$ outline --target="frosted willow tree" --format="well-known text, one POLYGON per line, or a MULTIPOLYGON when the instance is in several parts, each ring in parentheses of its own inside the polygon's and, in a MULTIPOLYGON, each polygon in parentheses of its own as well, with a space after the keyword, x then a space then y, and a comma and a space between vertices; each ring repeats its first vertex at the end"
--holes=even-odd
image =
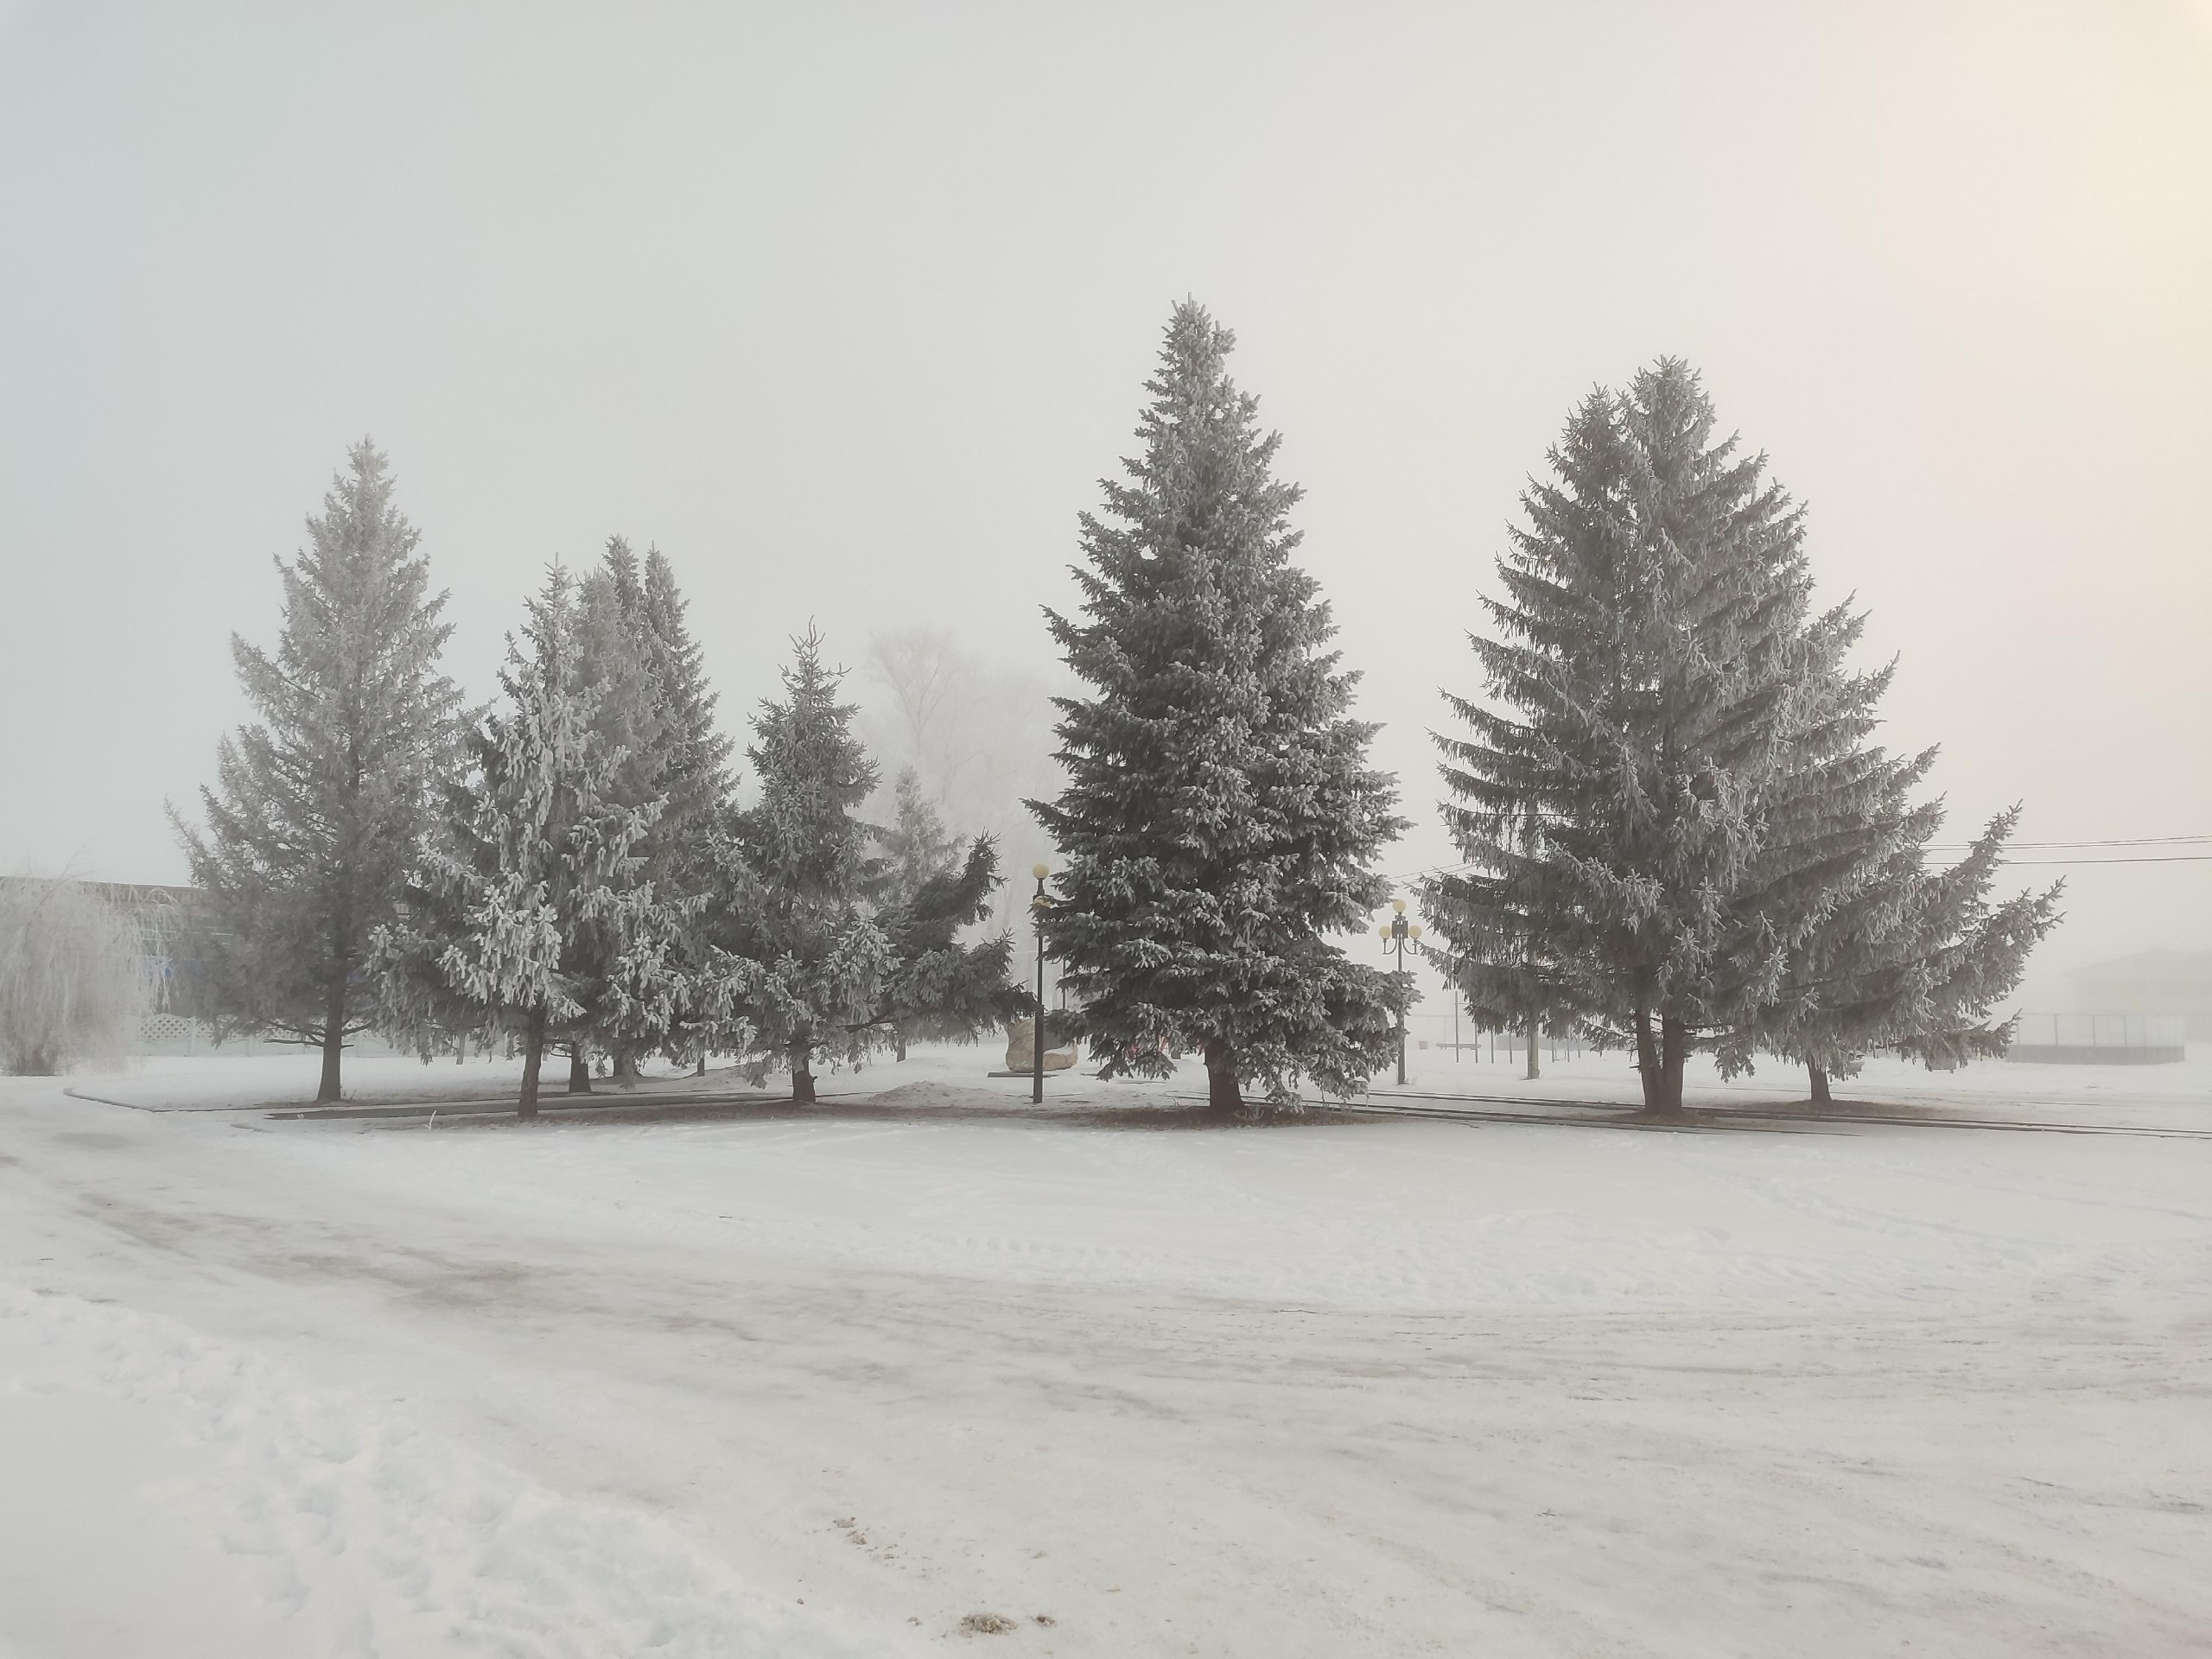
POLYGON ((1633 1046, 1649 1109, 1679 1114, 1687 1055, 1701 1045, 1732 1071, 1764 1047, 1806 1058, 1859 1040, 1977 1042, 1961 1027, 1935 1033, 2005 974, 2005 959, 2042 912, 1986 914, 1966 866, 1944 899, 1910 873, 1935 820, 1907 798, 1931 757, 1894 758, 1866 743, 1890 674, 1853 675, 1842 664, 1860 624, 1843 608, 1814 615, 1802 512, 1732 440, 1714 442, 1712 405, 1687 365, 1666 359, 1618 397, 1598 391, 1579 406, 1550 455, 1552 479, 1531 485, 1498 568, 1504 596, 1486 603, 1498 638, 1474 637, 1487 700, 1446 696, 1469 734, 1444 738, 1446 823, 1471 869, 1431 883, 1427 905, 1471 1007, 1492 1011, 1531 994, 1600 1039, 1633 1046), (1847 1013, 1854 976, 1888 1011, 1868 1024, 1847 1013))
POLYGON ((55 1075, 79 1063, 118 1065, 128 1052, 150 997, 137 928, 127 915, 85 883, 66 879, 0 878, 0 1061, 15 1075, 55 1075))
POLYGON ((273 1032, 321 1048, 319 1101, 339 1098, 345 1039, 374 1024, 373 1006, 359 979, 373 931, 394 917, 415 842, 434 809, 434 784, 453 753, 459 694, 435 667, 451 626, 441 620, 446 595, 432 596, 416 532, 397 510, 385 458, 365 439, 353 447, 319 515, 307 520, 310 543, 290 564, 278 560, 284 615, 274 656, 234 635, 231 645, 242 689, 259 718, 221 741, 215 789, 201 789, 205 833, 168 809, 196 885, 208 895, 200 990, 219 1032, 273 1032))
POLYGON ((596 1007, 600 1018, 664 1024, 683 990, 675 946, 685 918, 653 890, 639 847, 664 808, 662 800, 625 801, 621 777, 631 757, 599 721, 607 684, 584 671, 581 612, 572 578, 556 565, 530 606, 519 643, 511 636, 500 681, 506 702, 472 736, 473 769, 448 791, 447 822, 423 841, 405 915, 380 933, 378 958, 388 1022, 403 1030, 505 1030, 518 1036, 525 1056, 518 1115, 535 1118, 545 1047, 596 1007))
POLYGON ((1256 398, 1236 389, 1225 371, 1234 337, 1194 302, 1173 311, 1125 481, 1105 483, 1104 514, 1082 518, 1081 619, 1046 612, 1052 634, 1090 695, 1057 700, 1066 786, 1054 801, 1030 803, 1064 860, 1041 924, 1066 986, 1079 1000, 1090 1052, 1109 1074, 1166 1075, 1175 1049, 1203 1055, 1213 1108, 1243 1109, 1247 1082, 1287 1106, 1305 1078, 1335 1095, 1357 1091, 1395 1052, 1389 1015, 1396 992, 1385 976, 1348 958, 1330 936, 1359 928, 1386 892, 1371 861, 1404 826, 1393 814, 1395 782, 1366 764, 1374 727, 1350 717, 1355 678, 1325 645, 1335 629, 1313 580, 1290 561, 1300 539, 1288 518, 1301 492, 1270 472, 1280 438, 1260 430, 1256 398))
POLYGON ((850 730, 854 708, 838 700, 842 672, 824 666, 820 632, 812 629, 794 643, 794 661, 781 671, 784 696, 764 701, 753 719, 754 741, 746 753, 761 791, 757 804, 740 816, 729 852, 738 865, 723 909, 725 1004, 745 1012, 756 1063, 787 1065, 796 1101, 815 1101, 813 1061, 820 1055, 856 1060, 868 1046, 893 957, 891 944, 869 915, 866 896, 877 874, 867 851, 871 830, 855 814, 876 785, 876 771, 850 730))

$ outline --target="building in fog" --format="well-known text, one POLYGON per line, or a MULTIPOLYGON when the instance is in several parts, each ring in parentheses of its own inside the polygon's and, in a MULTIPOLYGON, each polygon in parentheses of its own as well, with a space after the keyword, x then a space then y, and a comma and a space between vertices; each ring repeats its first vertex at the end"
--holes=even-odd
POLYGON ((2181 1016, 2190 1039, 2212 1039, 2212 951, 2179 951, 2160 948, 2069 971, 2075 1006, 2084 1013, 2181 1016))

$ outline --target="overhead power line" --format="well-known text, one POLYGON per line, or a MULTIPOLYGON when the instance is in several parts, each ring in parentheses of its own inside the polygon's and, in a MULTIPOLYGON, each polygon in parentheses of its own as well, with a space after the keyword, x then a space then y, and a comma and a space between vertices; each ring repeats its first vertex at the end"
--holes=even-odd
POLYGON ((2183 854, 2180 855, 2091 858, 2018 860, 2008 859, 1998 861, 2000 867, 2063 866, 2077 867, 2108 864, 2158 863, 2191 861, 2212 861, 2212 854, 2183 854))
MULTIPOLYGON (((2094 850, 2106 849, 2212 846, 2212 835, 2181 836, 2013 842, 2012 849, 2021 851, 2094 850)), ((2076 858, 1999 858, 1999 868, 2075 867, 2115 864, 2212 861, 2212 851, 2133 854, 2115 853, 2109 855, 2076 858)), ((1467 861, 1388 874, 1383 879, 1394 885, 1410 887, 1433 877, 1470 873, 1481 867, 1467 861)), ((1973 847, 1971 842, 1929 843, 1923 848, 1928 852, 1963 852, 1973 847)))
MULTIPOLYGON (((2015 849, 2022 850, 2212 844, 2212 835, 2184 836, 2069 841, 2021 842, 2011 843, 2015 849)), ((1928 850, 1965 850, 1972 846, 1973 842, 1930 842, 1925 844, 1928 850)))

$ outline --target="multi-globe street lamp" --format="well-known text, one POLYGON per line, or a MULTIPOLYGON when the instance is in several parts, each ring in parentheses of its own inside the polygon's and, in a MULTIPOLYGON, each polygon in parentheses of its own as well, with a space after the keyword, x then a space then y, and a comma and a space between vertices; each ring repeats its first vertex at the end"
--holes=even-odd
POLYGON ((1380 925, 1377 930, 1387 957, 1395 950, 1400 994, 1398 1014, 1396 1082, 1401 1087, 1406 1084, 1407 1020, 1404 954, 1410 943, 1419 954, 1418 942, 1423 931, 1419 924, 1409 922, 1406 915, 1407 903, 1403 899, 1392 900, 1394 917, 1389 922, 1380 925))

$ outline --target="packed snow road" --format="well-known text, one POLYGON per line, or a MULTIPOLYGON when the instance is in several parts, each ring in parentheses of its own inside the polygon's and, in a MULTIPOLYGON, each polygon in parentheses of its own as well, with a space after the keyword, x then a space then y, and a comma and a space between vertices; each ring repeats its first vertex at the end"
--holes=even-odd
MULTIPOLYGON (((483 1127, 137 1111, 66 1097, 53 1082, 0 1084, 0 1655, 884 1654, 963 1644, 1057 1655, 2212 1653, 2212 1141, 1941 1132, 1882 1125, 1635 1135, 1549 1125, 1383 1121, 1177 1131, 1147 1111, 1026 1116, 970 1087, 974 1053, 867 1074, 874 1087, 931 1077, 866 1109, 758 1109, 715 1122, 483 1127)), ((219 1106, 224 1073, 208 1068, 168 1097, 219 1106)))

